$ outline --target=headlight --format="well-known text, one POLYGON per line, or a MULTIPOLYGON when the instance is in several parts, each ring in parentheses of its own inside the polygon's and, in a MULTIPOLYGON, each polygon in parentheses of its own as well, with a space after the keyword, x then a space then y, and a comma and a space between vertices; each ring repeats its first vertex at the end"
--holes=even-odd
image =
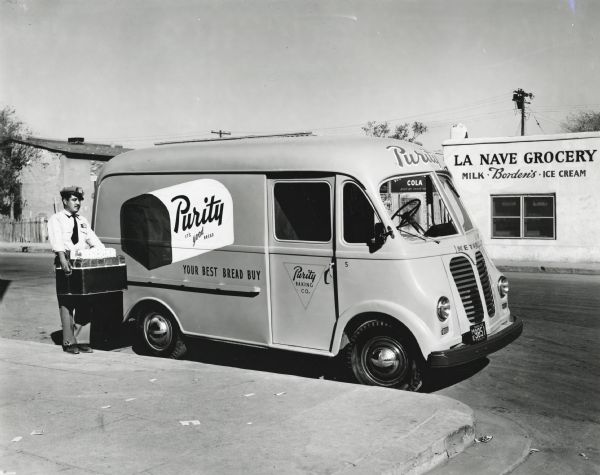
POLYGON ((440 322, 444 322, 450 317, 451 313, 451 306, 450 302, 448 298, 443 296, 438 300, 437 307, 437 316, 440 322))
POLYGON ((499 278, 498 283, 498 289, 501 297, 505 297, 509 292, 510 289, 508 279, 503 276, 499 278))

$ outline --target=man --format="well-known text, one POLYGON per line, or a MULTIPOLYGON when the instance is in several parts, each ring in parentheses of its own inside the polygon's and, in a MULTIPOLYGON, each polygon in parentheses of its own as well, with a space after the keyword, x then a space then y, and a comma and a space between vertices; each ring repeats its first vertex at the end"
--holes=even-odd
MULTIPOLYGON (((71 254, 78 250, 104 246, 90 227, 86 218, 77 214, 80 209, 84 194, 82 187, 73 186, 63 188, 60 192, 64 209, 50 217, 48 224, 48 233, 51 246, 56 255, 55 264, 61 266, 67 276, 72 272, 69 260, 71 254)), ((61 295, 57 293, 63 336, 63 350, 71 354, 88 353, 92 352, 90 345, 90 326, 88 304, 85 296, 67 295, 61 295)))

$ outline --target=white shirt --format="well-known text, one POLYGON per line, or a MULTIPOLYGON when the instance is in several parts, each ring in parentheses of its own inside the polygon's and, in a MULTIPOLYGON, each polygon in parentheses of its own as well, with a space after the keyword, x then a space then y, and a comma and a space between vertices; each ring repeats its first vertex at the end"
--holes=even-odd
POLYGON ((95 247, 105 247, 91 228, 86 218, 76 214, 76 219, 78 227, 78 234, 79 240, 77 244, 73 244, 71 240, 74 224, 72 215, 66 210, 62 210, 51 216, 48 221, 48 233, 50 243, 54 252, 74 251, 81 249, 87 249, 95 247))

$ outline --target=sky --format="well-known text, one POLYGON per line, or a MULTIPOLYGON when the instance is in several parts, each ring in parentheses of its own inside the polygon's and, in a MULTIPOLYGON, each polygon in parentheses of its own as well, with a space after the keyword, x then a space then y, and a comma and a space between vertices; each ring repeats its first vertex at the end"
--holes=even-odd
POLYGON ((318 135, 363 135, 361 128, 369 121, 387 121, 392 128, 405 122, 422 121, 429 129, 419 139, 426 148, 439 151, 453 124, 464 123, 471 138, 520 135, 520 117, 511 98, 515 88, 533 93, 526 125, 527 135, 560 133, 563 120, 572 112, 600 109, 600 0, 367 0, 361 1, 121 0, 0 0, 0 107, 11 107, 36 137, 64 140, 77 135, 89 142, 117 144, 133 148, 151 146, 156 142, 210 138, 211 131, 222 130, 236 135, 269 134, 310 131, 318 135))

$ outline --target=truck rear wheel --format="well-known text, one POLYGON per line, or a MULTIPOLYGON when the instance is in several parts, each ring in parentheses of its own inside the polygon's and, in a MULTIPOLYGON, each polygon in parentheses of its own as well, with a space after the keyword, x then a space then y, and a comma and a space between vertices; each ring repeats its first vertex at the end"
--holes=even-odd
POLYGON ((357 381, 363 384, 417 391, 422 386, 422 376, 418 363, 418 355, 415 346, 410 338, 398 329, 386 322, 378 320, 370 320, 358 327, 350 337, 346 350, 346 362, 357 381))
POLYGON ((172 315, 165 309, 159 306, 151 306, 142 310, 139 315, 137 320, 136 343, 135 351, 155 356, 179 359, 186 353, 187 349, 177 323, 172 315))

